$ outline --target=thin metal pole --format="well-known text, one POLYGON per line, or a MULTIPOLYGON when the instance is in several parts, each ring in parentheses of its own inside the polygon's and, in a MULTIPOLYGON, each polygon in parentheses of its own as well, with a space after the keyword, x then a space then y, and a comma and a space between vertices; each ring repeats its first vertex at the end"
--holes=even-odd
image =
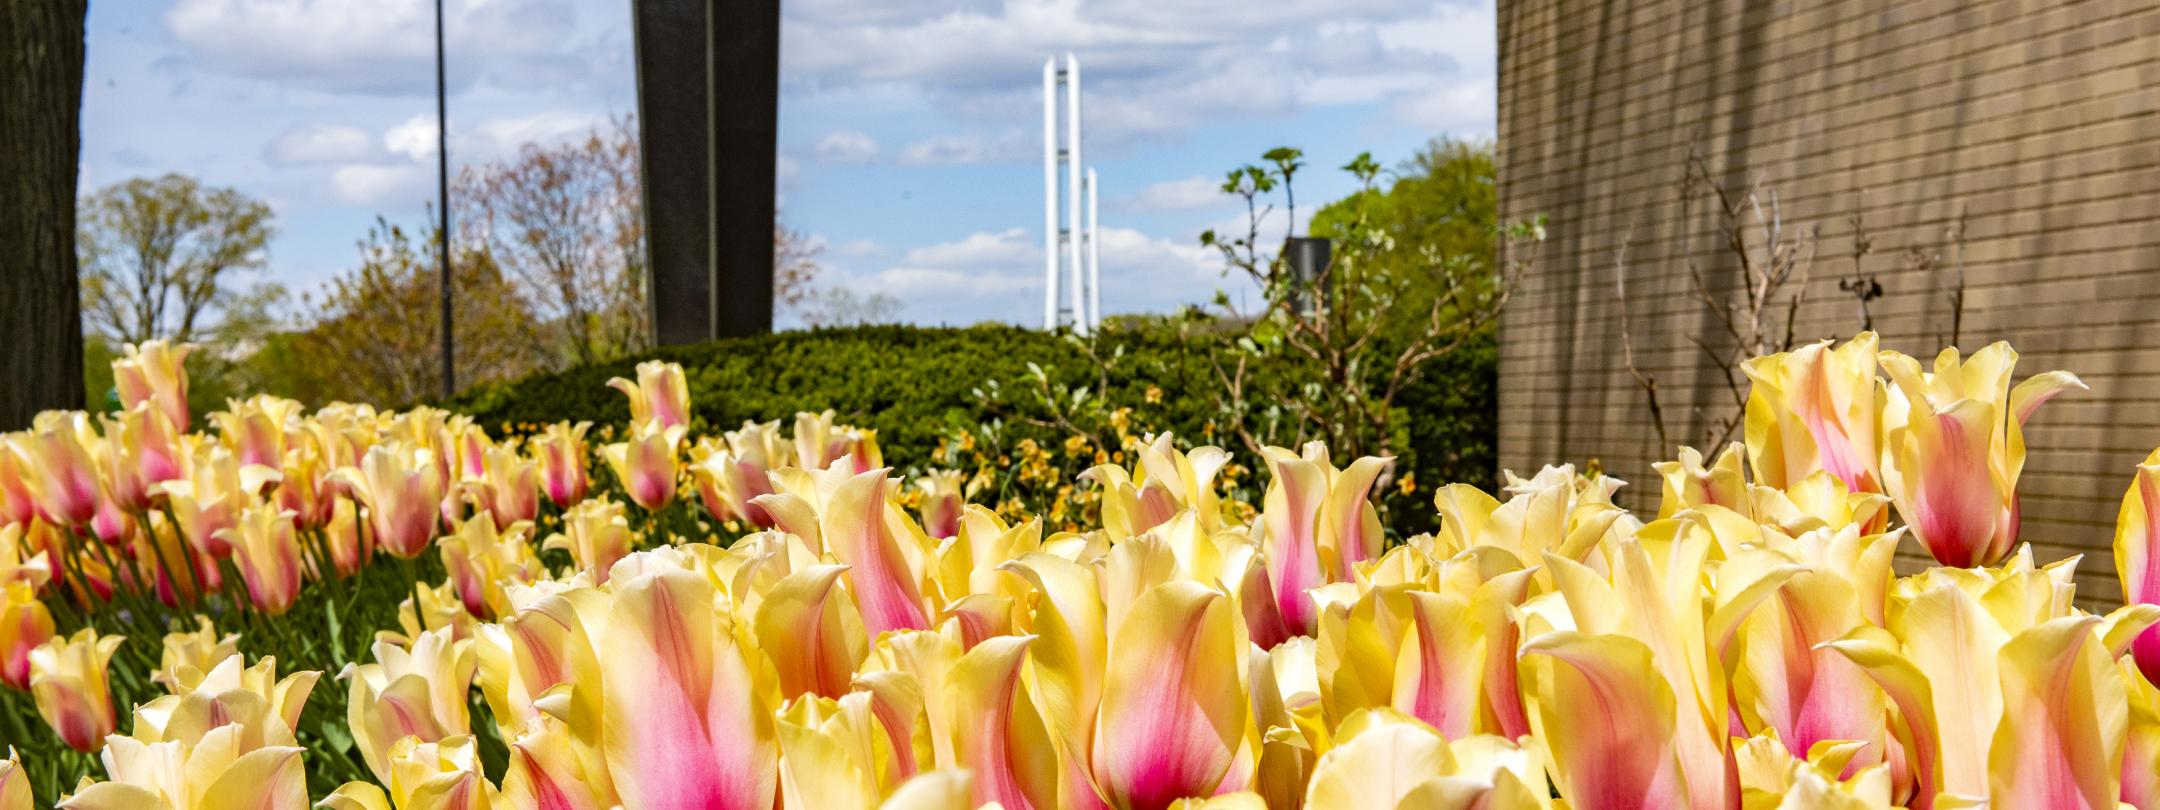
POLYGON ((444 0, 436 0, 435 13, 438 125, 438 197, 439 233, 442 396, 449 397, 455 393, 452 286, 453 282, 450 255, 450 214, 448 196, 446 82, 445 73, 444 0))

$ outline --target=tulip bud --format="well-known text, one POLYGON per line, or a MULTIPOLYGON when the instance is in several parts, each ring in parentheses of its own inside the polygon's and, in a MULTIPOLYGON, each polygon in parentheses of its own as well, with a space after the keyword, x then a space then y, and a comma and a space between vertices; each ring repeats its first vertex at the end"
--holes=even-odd
POLYGON ((632 501, 648 511, 658 511, 672 501, 676 493, 677 448, 686 430, 681 427, 650 429, 634 433, 630 441, 606 445, 602 453, 632 501))
POLYGON ((924 498, 920 509, 922 525, 926 533, 935 538, 951 537, 958 534, 962 508, 965 502, 962 487, 964 473, 956 470, 931 470, 914 482, 924 492, 924 498))
POLYGON ((532 441, 531 448, 538 464, 542 483, 549 498, 559 507, 568 507, 585 499, 589 483, 586 467, 586 446, 583 438, 591 426, 590 422, 560 422, 550 426, 532 441))

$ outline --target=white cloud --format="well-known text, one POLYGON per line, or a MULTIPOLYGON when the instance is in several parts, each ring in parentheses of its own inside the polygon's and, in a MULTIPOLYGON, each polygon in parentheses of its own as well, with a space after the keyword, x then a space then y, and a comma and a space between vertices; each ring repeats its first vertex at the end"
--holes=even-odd
POLYGON ((383 136, 383 146, 391 152, 404 155, 417 162, 433 160, 437 152, 437 123, 433 116, 416 116, 386 130, 383 136))
MULTIPOLYGON (((1362 0, 1255 4, 1245 0, 1123 0, 933 3, 923 0, 796 0, 785 7, 782 80, 795 90, 813 95, 888 91, 925 100, 948 115, 994 127, 1032 124, 1039 119, 1039 69, 1048 55, 1072 50, 1080 57, 1090 142, 1102 146, 1178 137, 1205 123, 1289 115, 1317 106, 1381 102, 1403 104, 1434 86, 1489 81, 1494 72, 1493 0, 1362 0)), ((950 142, 924 143, 922 154, 971 153, 950 142)))
MULTIPOLYGON (((453 126, 449 147, 454 160, 460 163, 476 163, 507 158, 527 144, 551 145, 579 138, 610 125, 605 116, 587 113, 552 111, 523 116, 487 118, 465 127, 453 126)), ((433 115, 418 115, 387 129, 382 136, 383 147, 390 153, 404 156, 416 162, 433 162, 437 149, 437 125, 433 115)))
POLYGON ((908 145, 900 152, 900 162, 907 165, 946 165, 975 164, 1039 158, 1041 146, 1039 133, 1031 138, 1027 133, 1015 129, 995 138, 987 138, 978 134, 938 135, 908 145))
POLYGON ((367 132, 357 127, 328 124, 316 124, 291 129, 280 135, 268 145, 264 157, 273 164, 295 164, 338 163, 368 160, 376 155, 376 144, 367 132))
MULTIPOLYGON (((434 5, 424 0, 179 0, 163 15, 166 27, 191 58, 222 72, 333 92, 424 95, 434 90, 434 5)), ((528 88, 556 87, 581 81, 596 55, 576 41, 575 10, 570 0, 449 0, 445 13, 446 52, 450 55, 450 81, 461 90, 484 76, 497 85, 528 88)))
POLYGON ((1434 86, 1422 92, 1399 97, 1391 107, 1392 114, 1405 124, 1422 128, 1429 131, 1462 137, 1491 137, 1495 127, 1496 89, 1493 82, 1488 79, 1470 83, 1434 86))
POLYGON ((866 163, 876 160, 880 152, 880 145, 875 139, 864 133, 852 131, 837 131, 828 134, 813 147, 811 155, 818 160, 829 163, 866 163))
POLYGON ((354 205, 383 207, 396 206, 416 206, 421 203, 432 201, 433 192, 423 181, 430 175, 420 167, 413 165, 389 165, 355 164, 337 167, 331 174, 331 186, 339 199, 354 205))
POLYGON ((1159 182, 1148 185, 1136 194, 1111 201, 1107 206, 1116 211, 1151 212, 1189 210, 1219 206, 1229 199, 1221 190, 1222 180, 1199 176, 1159 182))
POLYGON ((974 268, 1004 266, 1031 261, 1041 263, 1042 249, 1038 234, 1021 228, 1013 228, 993 233, 975 233, 957 241, 930 245, 908 250, 903 259, 903 263, 926 266, 974 268))

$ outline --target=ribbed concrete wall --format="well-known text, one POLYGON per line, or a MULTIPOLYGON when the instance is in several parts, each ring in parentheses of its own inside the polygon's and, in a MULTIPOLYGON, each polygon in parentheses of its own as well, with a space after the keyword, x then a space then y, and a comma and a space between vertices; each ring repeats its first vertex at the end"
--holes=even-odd
POLYGON ((1670 453, 1656 444, 1642 390, 1624 369, 1614 286, 1617 253, 1627 241, 1628 300, 1638 367, 1657 378, 1676 442, 1702 443, 1707 419, 1733 412, 1731 396, 1696 341, 1723 351, 1725 326, 1692 293, 1691 264, 1734 302, 1739 267, 1725 244, 1714 200, 1682 197, 1691 150, 1726 189, 1775 188, 1789 235, 1812 227, 1819 236, 1795 331, 1804 338, 1851 335, 1860 326, 1855 302, 1836 282, 1852 274, 1856 214, 1874 245, 1861 265, 1885 287, 1871 308, 1885 347, 1931 357, 1950 331, 1949 287, 1961 263, 1967 288, 1960 345, 1968 351, 2003 338, 2022 352, 2021 374, 2069 368, 2093 386, 2046 405, 2028 428, 2023 534, 2047 560, 2084 552, 2085 597, 2115 598, 2108 546, 2117 505, 2135 463, 2160 442, 2160 1, 1759 2, 1755 0, 1499 0, 1499 203, 1506 219, 1546 214, 1550 240, 1520 254, 1535 265, 1502 321, 1500 450, 1504 465, 1526 472, 1547 461, 1594 458, 1633 483, 1633 506, 1654 506, 1658 485, 1647 464, 1670 453), (1931 270, 1909 261, 1912 253, 1942 257, 1931 270), (1962 249, 1947 233, 1962 220, 1962 249))

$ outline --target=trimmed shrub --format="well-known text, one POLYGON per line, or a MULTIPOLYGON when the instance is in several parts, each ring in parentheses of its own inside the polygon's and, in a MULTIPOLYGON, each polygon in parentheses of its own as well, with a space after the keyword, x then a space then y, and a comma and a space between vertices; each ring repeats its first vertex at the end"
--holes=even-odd
MULTIPOLYGON (((1172 431, 1182 444, 1216 444, 1233 451, 1242 465, 1258 465, 1205 386, 1220 386, 1209 358, 1210 341, 1231 339, 1153 328, 1111 329, 1093 339, 994 324, 952 328, 884 325, 778 333, 655 350, 644 355, 478 387, 440 404, 468 414, 490 430, 520 433, 563 419, 621 427, 629 417, 621 395, 604 385, 612 377, 634 377, 635 363, 655 358, 682 364, 701 431, 733 430, 746 420, 790 419, 797 411, 835 410, 838 421, 876 430, 887 463, 900 469, 963 465, 937 455, 954 439, 972 433, 1012 446, 1029 439, 1053 452, 1077 431, 1114 439, 1106 421, 1136 433, 1172 431)), ((1429 529, 1431 487, 1451 481, 1489 487, 1495 475, 1495 351, 1489 338, 1432 363, 1404 392, 1397 405, 1398 475, 1410 474, 1415 490, 1389 492, 1390 500, 1415 499, 1418 508, 1394 510, 1393 528, 1406 533, 1429 529)), ((1296 377, 1319 378, 1311 368, 1279 356, 1246 371, 1256 390, 1297 390, 1296 377)), ((1250 425, 1250 433, 1291 441, 1297 434, 1293 427, 1250 425)), ((1247 420, 1266 421, 1266 403, 1253 403, 1247 420)), ((1083 469, 1093 461, 1077 458, 1065 466, 1083 469)))

